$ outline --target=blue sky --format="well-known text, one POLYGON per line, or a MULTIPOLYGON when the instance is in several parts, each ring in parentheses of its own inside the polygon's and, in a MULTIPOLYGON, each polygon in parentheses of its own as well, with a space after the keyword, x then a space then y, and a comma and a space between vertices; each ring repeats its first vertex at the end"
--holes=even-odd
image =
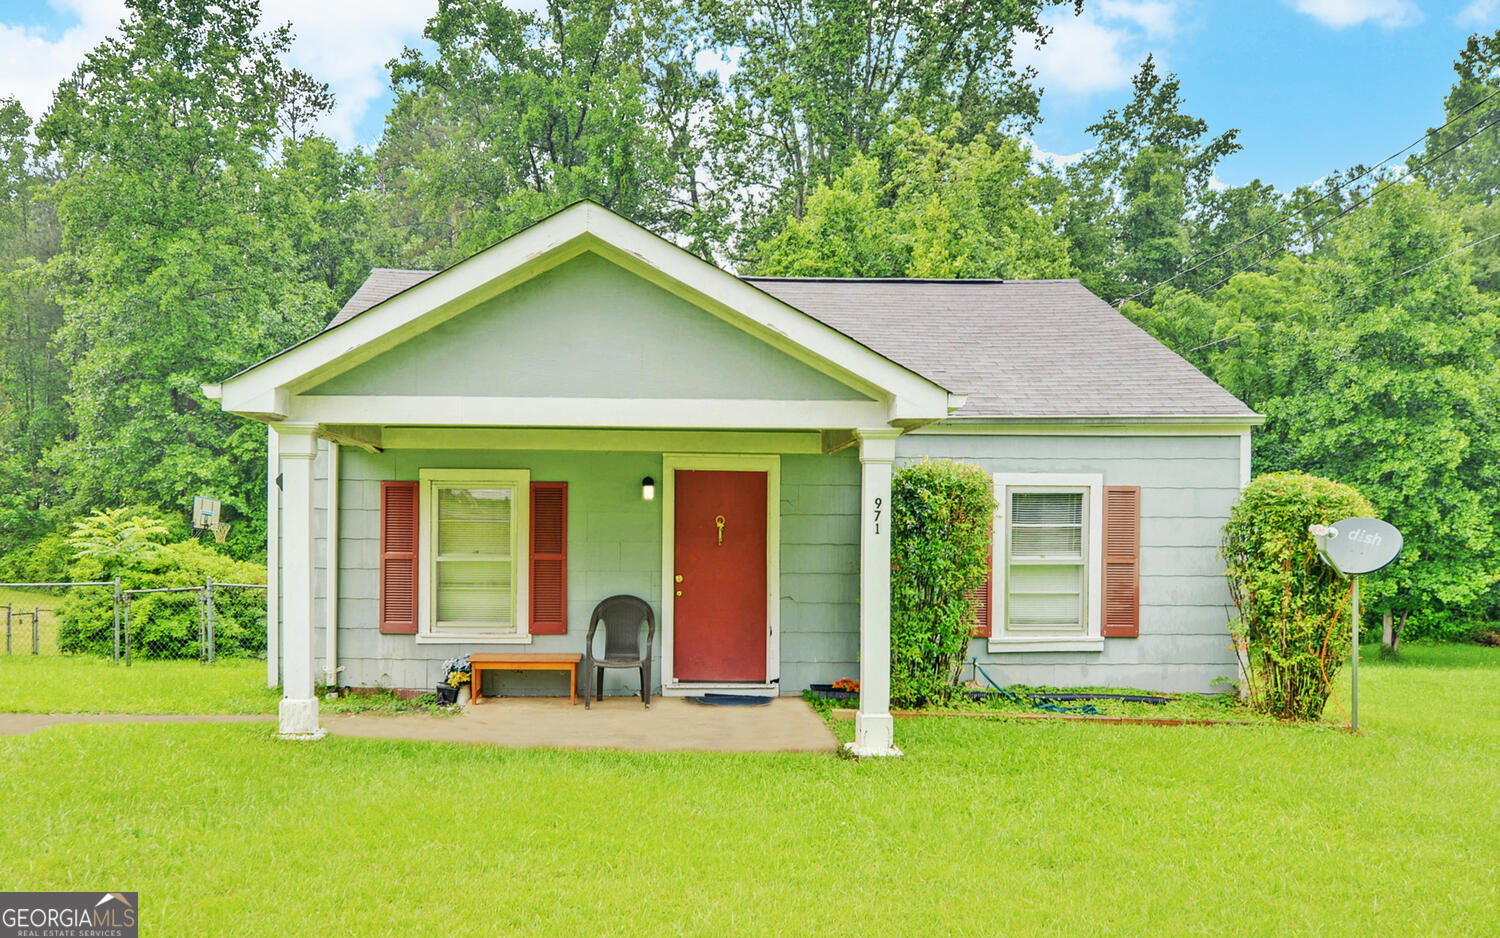
MULTIPOLYGON (((1039 53, 1024 48, 1021 54, 1038 68, 1046 94, 1034 144, 1039 150, 1065 158, 1091 145, 1085 129, 1099 114, 1128 100, 1130 76, 1148 52, 1181 77, 1189 111, 1207 119, 1215 131, 1237 126, 1245 149, 1220 165, 1219 181, 1236 185, 1257 177, 1284 189, 1316 180, 1332 170, 1381 159, 1442 121, 1441 100, 1452 82, 1451 63, 1469 34, 1500 29, 1500 0, 1086 0, 1084 16, 1053 15, 1053 40, 1039 53)), ((421 26, 436 4, 425 0, 261 0, 270 21, 292 20, 299 37, 292 53, 294 62, 332 84, 340 104, 324 129, 345 144, 375 142, 389 101, 384 64, 407 44, 421 44, 421 26)), ((17 94, 34 116, 45 110, 51 90, 119 19, 124 0, 0 0, 0 94, 17 94)))

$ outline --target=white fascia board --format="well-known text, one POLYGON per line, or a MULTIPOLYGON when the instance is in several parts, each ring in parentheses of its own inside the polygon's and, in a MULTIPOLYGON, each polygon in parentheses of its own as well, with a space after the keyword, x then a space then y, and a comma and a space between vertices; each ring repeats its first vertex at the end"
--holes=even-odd
POLYGON ((293 396, 291 418, 299 423, 471 427, 555 427, 787 430, 884 425, 887 407, 882 402, 704 399, 539 398, 448 396, 319 396, 293 396))
POLYGON ((950 392, 826 325, 599 206, 583 202, 538 223, 349 320, 221 383, 223 410, 239 413, 269 413, 249 406, 254 399, 274 389, 297 391, 310 388, 556 265, 591 250, 642 273, 655 273, 649 279, 829 374, 889 403, 889 409, 909 419, 938 419, 949 413, 950 392))

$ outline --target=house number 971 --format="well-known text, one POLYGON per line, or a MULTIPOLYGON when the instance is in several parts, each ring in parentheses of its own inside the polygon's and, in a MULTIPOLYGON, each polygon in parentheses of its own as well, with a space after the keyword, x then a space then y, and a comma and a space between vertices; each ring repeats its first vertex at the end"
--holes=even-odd
POLYGON ((880 534, 880 520, 883 501, 880 497, 874 498, 874 512, 873 516, 874 524, 874 534, 880 534))

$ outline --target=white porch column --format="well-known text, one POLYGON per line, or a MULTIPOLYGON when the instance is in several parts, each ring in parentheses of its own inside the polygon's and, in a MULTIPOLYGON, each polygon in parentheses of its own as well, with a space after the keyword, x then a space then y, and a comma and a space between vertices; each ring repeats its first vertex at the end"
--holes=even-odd
POLYGON ((279 706, 279 732, 283 738, 318 739, 325 733, 318 724, 318 706, 313 687, 314 650, 313 631, 314 601, 313 574, 313 464, 318 445, 314 426, 275 425, 282 478, 282 516, 281 581, 283 594, 281 648, 283 659, 283 697, 279 706))
POLYGON ((855 740, 846 747, 857 756, 900 756, 900 751, 894 747, 893 721, 889 711, 890 692, 891 508, 892 466, 898 429, 880 428, 856 431, 860 447, 861 475, 860 651, 860 687, 855 740))

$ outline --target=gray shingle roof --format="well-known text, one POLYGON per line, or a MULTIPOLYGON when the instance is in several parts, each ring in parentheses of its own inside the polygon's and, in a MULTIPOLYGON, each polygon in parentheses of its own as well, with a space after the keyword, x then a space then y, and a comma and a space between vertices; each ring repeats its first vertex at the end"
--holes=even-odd
POLYGON ((950 390, 968 395, 961 417, 1119 417, 1152 416, 1249 417, 1253 411, 1075 280, 999 281, 806 279, 746 277, 751 284, 950 390))
MULTIPOLYGON (((1075 280, 898 280, 745 277, 750 284, 943 387, 967 395, 966 404, 955 416, 1009 418, 1116 417, 1251 417, 1253 411, 1075 280)), ((436 272, 377 268, 330 323, 331 328, 431 276, 436 272)))
POLYGON ((393 296, 433 276, 438 271, 383 268, 373 268, 368 278, 355 292, 328 324, 330 328, 340 324, 393 296))

